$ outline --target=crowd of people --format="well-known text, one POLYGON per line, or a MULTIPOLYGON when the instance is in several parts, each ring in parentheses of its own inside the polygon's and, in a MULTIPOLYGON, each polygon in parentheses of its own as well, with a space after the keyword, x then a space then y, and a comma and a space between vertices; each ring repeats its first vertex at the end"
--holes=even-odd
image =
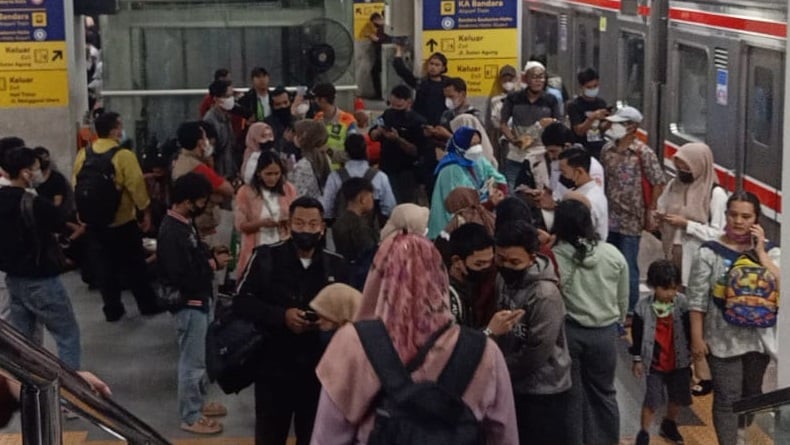
POLYGON ((83 268, 83 278, 100 291, 107 323, 127 316, 119 295, 125 287, 132 291, 141 316, 171 312, 178 336, 178 403, 182 429, 197 434, 217 434, 227 408, 206 398, 206 338, 217 300, 217 276, 224 275, 232 290, 232 314, 253 324, 264 337, 263 350, 253 359, 256 444, 285 444, 293 422, 297 445, 381 442, 382 438, 412 430, 411 441, 431 428, 472 432, 489 444, 617 444, 621 419, 616 397, 617 341, 631 330, 634 375, 647 380, 638 445, 647 445, 654 414, 669 400, 659 433, 675 443, 684 443, 676 423, 679 408, 691 404, 691 393, 714 393, 713 418, 720 445, 736 445, 739 429, 731 404, 744 396, 759 393, 768 360, 776 353, 775 306, 760 312, 761 325, 733 321, 717 299, 730 271, 747 254, 774 290, 778 289, 779 248, 767 241, 759 222, 761 204, 755 196, 740 190, 729 196, 717 182, 710 148, 700 142, 684 145, 673 158, 676 174, 669 181, 654 150, 638 137, 643 114, 633 107, 610 108, 598 95, 600 79, 593 68, 578 73, 579 96, 566 101, 560 88, 549 88, 543 63, 530 60, 519 75, 514 67, 504 67, 486 119, 469 101, 464 79, 447 77, 447 59, 439 52, 428 57, 425 77, 415 77, 398 52, 394 67, 406 84, 391 89, 387 109, 377 117, 340 110, 332 84, 316 84, 310 91, 270 88, 270 75, 263 67, 251 70, 251 88, 238 98, 227 70, 217 70, 201 108, 201 120, 183 122, 176 131, 177 151, 139 161, 135 152, 120 147, 126 138, 122 117, 108 110, 94 119, 96 140, 77 154, 70 183, 51 163, 46 148, 29 149, 18 137, 0 139, 4 187, 0 188, 0 266, 9 292, 0 313, 29 339, 40 338, 41 325, 55 338, 59 357, 71 368, 81 369, 79 327, 59 275, 71 264, 83 268), (646 275, 651 294, 640 297, 639 246, 645 232, 660 233, 666 259, 652 263, 646 275), (230 211, 237 236, 222 240, 217 228, 230 211), (419 382, 433 382, 454 400, 437 396, 419 382), (459 409, 429 410, 424 398, 459 409), (157 238, 156 249, 144 249, 143 234, 157 238))

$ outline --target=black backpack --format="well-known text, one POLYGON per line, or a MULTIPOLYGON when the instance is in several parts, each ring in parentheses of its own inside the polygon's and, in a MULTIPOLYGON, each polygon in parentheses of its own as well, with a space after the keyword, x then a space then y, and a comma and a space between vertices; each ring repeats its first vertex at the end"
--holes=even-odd
POLYGON ((421 366, 430 349, 450 325, 436 332, 420 350, 415 358, 405 367, 401 361, 382 322, 378 320, 366 320, 355 323, 364 350, 382 385, 382 389, 375 402, 375 425, 368 441, 368 445, 403 445, 416 444, 447 445, 472 445, 485 444, 485 436, 481 424, 462 398, 481 360, 486 344, 486 337, 480 332, 462 327, 458 341, 447 364, 436 382, 414 382, 409 374, 421 366))
POLYGON ((96 154, 89 145, 86 149, 86 156, 82 167, 76 177, 75 194, 75 201, 79 217, 82 222, 90 226, 101 227, 109 226, 113 222, 120 203, 121 193, 117 188, 115 181, 116 172, 111 160, 122 147, 115 147, 102 154, 96 154))

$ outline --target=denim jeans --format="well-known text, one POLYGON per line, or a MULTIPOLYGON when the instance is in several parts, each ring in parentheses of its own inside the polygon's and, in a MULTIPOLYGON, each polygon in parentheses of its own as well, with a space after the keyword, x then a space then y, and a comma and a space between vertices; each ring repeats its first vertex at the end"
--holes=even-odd
POLYGON ((6 282, 10 299, 10 315, 9 322, 28 339, 35 342, 34 336, 38 320, 52 335, 56 343, 59 357, 66 365, 75 370, 80 370, 80 358, 81 352, 79 327, 76 320, 68 294, 58 276, 46 278, 30 278, 6 276, 6 282))
POLYGON ((179 411, 182 422, 192 425, 201 417, 201 410, 205 401, 208 379, 206 374, 205 353, 205 344, 209 321, 209 314, 198 309, 187 309, 178 310, 174 315, 177 326, 178 343, 179 347, 178 378, 178 393, 179 411))
POLYGON ((618 248, 625 258, 628 265, 629 279, 629 298, 628 313, 632 314, 635 306, 639 299, 639 274, 638 259, 641 236, 637 235, 626 235, 609 231, 608 242, 618 248))

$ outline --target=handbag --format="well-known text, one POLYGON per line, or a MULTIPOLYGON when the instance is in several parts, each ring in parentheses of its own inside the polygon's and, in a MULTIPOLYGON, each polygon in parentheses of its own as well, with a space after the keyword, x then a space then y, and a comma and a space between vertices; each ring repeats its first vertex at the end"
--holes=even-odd
POLYGON ((216 382, 226 394, 237 393, 251 385, 255 381, 257 358, 262 354, 264 343, 264 336, 252 322, 239 318, 229 305, 223 304, 222 300, 218 300, 215 318, 209 325, 206 340, 206 371, 211 382, 216 382))

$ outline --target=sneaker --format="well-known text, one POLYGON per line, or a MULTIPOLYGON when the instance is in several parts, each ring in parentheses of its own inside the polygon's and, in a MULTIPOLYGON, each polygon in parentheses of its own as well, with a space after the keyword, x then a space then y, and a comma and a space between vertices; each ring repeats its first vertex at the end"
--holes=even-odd
POLYGON ((182 430, 196 434, 209 435, 221 433, 223 429, 222 424, 213 420, 201 416, 197 421, 190 425, 182 422, 180 426, 182 430))
POLYGON ((227 415, 227 409, 223 405, 218 402, 209 402, 204 405, 201 410, 202 414, 207 417, 219 417, 227 415))
POLYGON ((711 393, 713 389, 711 380, 700 380, 698 383, 692 386, 692 394, 695 396, 704 396, 711 393))
POLYGON ((684 439, 680 434, 678 430, 676 422, 668 419, 664 419, 661 424, 659 432, 660 436, 678 445, 684 444, 684 439))
POLYGON ((636 437, 636 439, 634 443, 634 445, 649 445, 650 440, 650 436, 649 433, 644 430, 640 430, 636 437))

